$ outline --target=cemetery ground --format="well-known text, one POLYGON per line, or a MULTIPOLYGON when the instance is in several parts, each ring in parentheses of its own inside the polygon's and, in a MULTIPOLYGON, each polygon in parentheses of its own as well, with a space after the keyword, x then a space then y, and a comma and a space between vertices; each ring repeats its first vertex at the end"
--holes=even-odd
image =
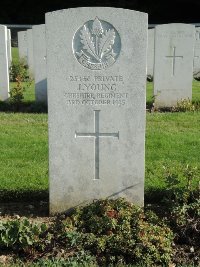
MULTIPOLYGON (((1 164, 0 181, 0 213, 0 263, 14 266, 13 262, 17 262, 15 266, 26 263, 32 266, 81 266, 90 266, 114 264, 118 262, 118 266, 134 263, 139 264, 130 266, 200 266, 200 204, 199 200, 200 154, 200 111, 172 112, 149 112, 151 108, 147 111, 146 137, 145 204, 145 214, 139 209, 120 199, 115 202, 106 200, 98 201, 85 208, 76 211, 68 217, 64 215, 53 217, 48 217, 48 145, 47 114, 43 108, 34 104, 34 83, 24 92, 23 104, 17 113, 7 107, 1 107, 0 118, 0 160, 1 164), (140 245, 132 244, 130 236, 134 237, 140 245), (28 217, 28 222, 24 217, 28 217), (54 261, 49 260, 54 257, 54 261), (143 260, 143 264, 139 260, 143 260)), ((198 108, 200 101, 200 81, 193 81, 193 101, 198 108)), ((147 108, 152 105, 152 83, 147 83, 147 108)), ((17 62, 17 51, 15 48, 13 58, 17 62)), ((192 110, 192 103, 186 109, 192 110)))

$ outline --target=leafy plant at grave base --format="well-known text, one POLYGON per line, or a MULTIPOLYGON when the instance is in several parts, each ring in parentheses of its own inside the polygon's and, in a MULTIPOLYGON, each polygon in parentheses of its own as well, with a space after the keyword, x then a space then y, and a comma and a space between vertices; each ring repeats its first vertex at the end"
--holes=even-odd
POLYGON ((170 210, 170 225, 176 233, 176 237, 175 239, 177 242, 197 246, 200 244, 200 189, 198 186, 193 184, 193 180, 197 174, 197 168, 193 167, 187 164, 183 171, 183 176, 181 177, 177 175, 177 173, 171 171, 169 167, 164 167, 166 173, 165 177, 167 188, 167 194, 165 199, 165 203, 167 203, 170 210))
POLYGON ((26 251, 30 251, 35 248, 36 249, 42 249, 44 246, 45 242, 47 242, 50 240, 46 239, 44 243, 43 237, 47 235, 46 234, 47 226, 44 224, 33 224, 26 219, 25 219, 21 221, 20 220, 16 220, 4 222, 0 222, 0 248, 3 249, 8 248, 6 249, 11 249, 21 251, 19 250, 26 251))
POLYGON ((10 79, 12 82, 16 82, 16 84, 10 91, 10 99, 9 99, 12 104, 20 104, 24 98, 24 95, 23 95, 26 89, 27 88, 31 86, 32 80, 29 73, 28 66, 25 60, 21 60, 17 62, 13 62, 10 68, 10 79))
POLYGON ((10 69, 10 80, 11 82, 15 82, 17 78, 18 80, 19 76, 22 82, 26 82, 30 80, 30 77, 29 73, 28 66, 25 60, 21 60, 17 62, 12 62, 10 69))
POLYGON ((188 98, 189 99, 182 99, 179 101, 178 101, 176 106, 170 107, 158 107, 160 108, 155 107, 155 100, 157 96, 158 95, 154 95, 152 98, 152 100, 147 102, 147 108, 150 108, 151 112, 157 111, 164 112, 191 112, 200 111, 200 103, 197 99, 197 101, 193 101, 188 98))
POLYGON ((194 111, 198 110, 198 105, 195 105, 189 98, 187 99, 181 99, 181 100, 177 102, 177 106, 172 108, 172 111, 177 112, 181 112, 194 111))
POLYGON ((6 249, 13 250, 15 253, 24 252, 24 257, 30 260, 31 254, 33 259, 40 255, 57 259, 62 258, 72 266, 78 263, 87 266, 86 263, 91 266, 97 263, 100 265, 119 264, 133 264, 141 266, 156 266, 156 264, 169 264, 172 254, 172 245, 173 235, 170 229, 161 222, 157 223, 158 220, 154 213, 149 213, 145 216, 142 209, 122 199, 115 200, 100 200, 81 208, 74 210, 72 214, 64 219, 58 219, 53 223, 48 226, 45 224, 34 224, 26 220, 17 220, 5 222, 0 222, 0 249, 6 249))
POLYGON ((176 166, 169 166, 167 165, 163 166, 164 174, 164 178, 166 186, 166 194, 163 202, 169 206, 176 206, 191 203, 189 202, 195 201, 198 194, 197 184, 195 183, 194 182, 198 176, 198 171, 197 167, 192 166, 188 164, 186 166, 179 168, 176 166))
POLYGON ((22 79, 21 76, 18 76, 16 79, 16 84, 10 91, 10 97, 9 99, 10 103, 19 105, 20 103, 21 105, 23 98, 24 100, 24 93, 26 89, 26 88, 30 87, 32 81, 28 81, 30 82, 25 84, 22 83, 22 79))
POLYGON ((10 90, 10 96, 9 100, 11 103, 20 104, 24 98, 23 93, 24 95, 25 88, 22 84, 21 78, 19 75, 16 79, 16 83, 17 82, 15 86, 10 90))
POLYGON ((172 112, 180 112, 195 111, 199 111, 200 109, 200 103, 197 101, 193 101, 188 98, 189 99, 181 99, 181 100, 177 102, 177 106, 172 108, 172 112))
POLYGON ((54 258, 46 260, 42 259, 43 260, 39 260, 35 263, 31 263, 31 265, 27 265, 27 266, 38 267, 42 267, 46 266, 51 267, 77 267, 79 266, 84 267, 88 267, 88 266, 92 267, 96 267, 99 265, 97 265, 95 257, 90 255, 90 254, 83 252, 85 251, 81 251, 76 253, 75 252, 74 256, 70 256, 67 258, 54 258))
POLYGON ((145 216, 142 209, 122 199, 115 200, 100 200, 81 208, 75 210, 71 216, 66 218, 63 222, 65 229, 63 236, 70 242, 72 247, 77 247, 86 251, 89 251, 92 255, 96 256, 98 264, 102 265, 117 264, 138 264, 148 266, 153 266, 157 264, 166 264, 170 262, 172 251, 171 242, 172 244, 173 236, 171 230, 162 223, 155 223, 155 216, 152 216, 152 213, 145 216), (76 228, 76 232, 72 230, 76 228))

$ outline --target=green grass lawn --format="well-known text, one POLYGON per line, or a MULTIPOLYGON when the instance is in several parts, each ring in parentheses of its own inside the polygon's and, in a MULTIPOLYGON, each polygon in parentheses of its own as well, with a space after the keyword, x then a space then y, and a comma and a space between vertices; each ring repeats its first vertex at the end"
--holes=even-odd
POLYGON ((193 83, 193 88, 192 92, 193 90, 192 96, 192 100, 196 102, 200 102, 200 81, 198 81, 194 80, 193 83))
POLYGON ((0 149, 0 160, 1 164, 0 181, 0 190, 17 191, 27 192, 37 190, 47 190, 48 186, 48 158, 47 127, 47 114, 26 114, 0 113, 0 140, 1 144, 0 149))
POLYGON ((146 89, 146 101, 147 105, 151 105, 153 102, 153 83, 151 82, 147 82, 146 89))
MULTIPOLYGON (((0 190, 6 190, 28 192, 38 190, 48 190, 48 145, 47 122, 47 114, 26 114, 0 113, 0 160, 1 164, 0 181, 0 190)), ((164 181, 164 171, 163 166, 169 166, 176 173, 178 172, 184 179, 183 170, 188 164, 198 168, 197 172, 199 176, 194 180, 197 182, 200 175, 200 113, 147 113, 146 143, 146 171, 145 188, 146 192, 166 189, 166 185, 164 181)))
POLYGON ((145 188, 147 192, 166 189, 166 185, 164 177, 166 172, 164 167, 168 167, 175 178, 177 174, 182 181, 182 182, 186 182, 186 176, 184 172, 188 164, 192 167, 197 167, 196 176, 193 181, 195 186, 200 180, 200 112, 193 113, 187 112, 185 113, 155 113, 147 114, 146 139, 146 173, 145 188))

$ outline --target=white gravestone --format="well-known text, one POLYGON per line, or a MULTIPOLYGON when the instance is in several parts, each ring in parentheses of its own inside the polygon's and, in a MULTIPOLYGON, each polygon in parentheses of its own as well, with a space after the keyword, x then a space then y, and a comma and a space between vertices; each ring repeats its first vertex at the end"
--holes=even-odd
POLYGON ((193 69, 194 73, 194 74, 198 74, 199 77, 200 75, 200 27, 198 27, 196 28, 195 37, 195 43, 194 56, 193 63, 194 71, 193 69))
POLYGON ((147 59, 147 75, 149 75, 153 77, 154 60, 154 34, 155 30, 153 29, 149 29, 148 32, 148 42, 147 59))
POLYGON ((185 24, 170 24, 160 25, 155 27, 155 55, 154 78, 154 85, 155 107, 169 107, 176 106, 178 101, 182 99, 191 99, 192 97, 193 64, 194 44, 194 40, 195 28, 193 25, 185 24))
POLYGON ((19 54, 19 58, 26 61, 27 63, 28 51, 27 36, 27 31, 22 31, 18 32, 18 44, 19 54))
POLYGON ((123 197, 142 206, 144 199, 144 168, 145 112, 147 34, 147 14, 130 10, 104 7, 88 7, 63 10, 46 14, 47 66, 48 98, 49 133, 50 199, 50 210, 51 214, 64 211, 68 209, 95 199, 111 197, 123 197))
POLYGON ((34 63, 33 48, 33 31, 34 30, 30 29, 28 30, 27 31, 27 41, 28 55, 27 53, 28 57, 27 59, 29 68, 31 74, 34 76, 34 63))
POLYGON ((2 100, 3 101, 8 99, 9 97, 9 72, 8 59, 7 40, 7 27, 2 25, 0 25, 0 100, 2 100))
POLYGON ((45 24, 41 25, 33 26, 33 47, 35 76, 35 89, 36 101, 41 102, 47 102, 47 84, 46 63, 46 41, 45 24))
POLYGON ((8 48, 7 46, 8 54, 8 64, 10 68, 12 60, 12 56, 11 41, 11 30, 9 29, 7 29, 7 44, 8 48))

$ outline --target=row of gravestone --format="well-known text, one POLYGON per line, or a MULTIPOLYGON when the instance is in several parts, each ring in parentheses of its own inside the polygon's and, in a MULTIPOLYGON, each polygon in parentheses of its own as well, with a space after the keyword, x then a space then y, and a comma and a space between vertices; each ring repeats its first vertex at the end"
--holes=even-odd
POLYGON ((0 100, 4 100, 8 99, 9 95, 9 68, 11 64, 12 60, 11 47, 11 33, 9 29, 7 29, 7 27, 3 25, 0 25, 0 100))
POLYGON ((27 61, 29 68, 30 74, 34 77, 35 81, 35 93, 36 101, 39 102, 47 102, 47 83, 46 60, 46 31, 45 26, 43 23, 42 25, 38 25, 31 27, 33 28, 26 31, 24 31, 18 32, 18 40, 19 56, 21 60, 23 60, 27 61))
MULTIPOLYGON (((154 58, 155 40, 155 33, 158 34, 158 28, 160 28, 160 26, 157 26, 154 30, 154 28, 148 30, 148 48, 147 67, 147 75, 154 76, 154 58)), ((196 27, 195 30, 195 42, 194 46, 193 65, 193 72, 195 76, 198 73, 200 73, 200 27, 196 27)), ((167 26, 169 26, 177 31, 176 26, 181 24, 171 24, 167 26)), ((160 30, 165 31, 164 27, 160 30)))
POLYGON ((192 86, 193 74, 196 76, 200 75, 200 28, 188 24, 174 23, 175 24, 159 25, 154 28, 156 29, 148 29, 148 47, 147 70, 147 75, 153 77, 154 87, 155 106, 166 107, 176 106, 177 102, 183 99, 192 99, 192 86))
MULTIPOLYGON (((32 61, 34 52, 27 59, 35 77, 40 74, 41 83, 47 79, 48 91, 49 160, 50 213, 62 212, 76 206, 98 198, 117 197, 122 197, 143 206, 144 198, 145 141, 146 91, 147 48, 148 20, 147 14, 131 10, 105 7, 88 7, 86 8, 75 8, 47 13, 46 17, 45 26, 36 26, 27 31, 27 44, 25 48, 33 46, 33 50, 39 54, 34 56, 34 66, 32 61), (44 35, 34 40, 38 29, 38 35, 44 35), (39 58, 37 63, 36 59, 37 55, 39 58), (33 37, 28 37, 31 33, 33 37)), ((187 68, 190 72, 193 67, 190 63, 192 55, 191 43, 193 42, 194 28, 189 25, 179 25, 178 33, 173 29, 173 37, 168 41, 170 30, 159 33, 160 43, 156 49, 160 59, 160 64, 156 80, 163 80, 169 90, 173 90, 172 83, 167 81, 169 75, 173 77, 177 70, 177 65, 173 71, 163 64, 170 62, 170 67, 174 64, 170 57, 177 53, 182 57, 178 64, 184 63, 183 56, 187 56, 188 67, 183 67, 184 71, 182 79, 184 84, 187 68), (181 45, 176 39, 177 34, 183 39, 181 45), (183 50, 178 51, 178 43, 183 50)), ((20 56, 26 56, 22 51, 19 34, 20 56)), ((180 96, 176 90, 173 95, 180 96)))
MULTIPOLYGON (((192 25, 184 24, 176 24, 160 25, 153 29, 148 30, 147 75, 154 77, 154 88, 155 106, 161 107, 166 106, 170 107, 175 105, 182 99, 192 99, 192 85, 193 73, 197 74, 200 70, 200 55, 199 51, 200 41, 199 37, 200 29, 196 28, 192 25)), ((27 59, 31 70, 35 77, 36 100, 47 102, 46 58, 46 50, 45 25, 38 25, 27 31, 19 32, 18 34, 19 52, 20 57, 27 59)))

